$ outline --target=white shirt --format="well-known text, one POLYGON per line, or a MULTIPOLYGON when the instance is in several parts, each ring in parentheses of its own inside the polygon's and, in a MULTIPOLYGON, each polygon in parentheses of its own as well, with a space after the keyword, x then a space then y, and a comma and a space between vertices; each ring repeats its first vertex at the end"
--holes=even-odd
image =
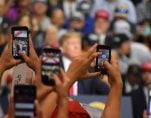
MULTIPOLYGON (((71 63, 71 60, 64 56, 62 58, 63 64, 65 71, 65 73, 68 69, 71 63)), ((78 95, 78 82, 76 81, 73 85, 73 95, 76 96, 78 95)))
POLYGON ((119 59, 120 70, 122 74, 126 74, 126 73, 128 69, 129 65, 135 64, 138 65, 142 65, 142 64, 147 62, 150 61, 151 61, 151 54, 149 50, 145 45, 140 43, 132 42, 131 45, 131 52, 130 57, 128 57, 124 56, 119 59))
POLYGON ((119 65, 120 71, 122 74, 126 74, 129 66, 129 61, 127 57, 126 56, 122 56, 119 60, 119 65))
POLYGON ((130 56, 131 61, 130 59, 131 63, 136 62, 138 62, 139 66, 140 65, 149 61, 151 61, 151 55, 150 51, 147 46, 144 45, 144 44, 133 42, 131 46, 132 50, 131 51, 131 58, 130 56))
POLYGON ((100 35, 99 39, 99 43, 100 45, 104 45, 105 44, 105 40, 106 36, 107 35, 104 34, 100 35))
POLYGON ((70 18, 71 13, 74 13, 75 12, 77 7, 77 3, 75 2, 70 3, 66 1, 63 3, 63 7, 64 13, 66 18, 70 18))
POLYGON ((125 81, 125 89, 126 93, 129 93, 133 90, 135 90, 139 88, 139 86, 137 84, 132 87, 128 81, 125 81))
POLYGON ((50 17, 45 16, 43 20, 40 25, 40 28, 43 32, 44 31, 50 26, 51 26, 51 22, 49 18, 50 17))
POLYGON ((68 69, 71 63, 71 60, 64 56, 62 58, 63 64, 65 71, 65 73, 68 69))
POLYGON ((148 89, 149 88, 145 87, 143 89, 145 97, 146 102, 148 105, 148 98, 149 100, 148 95, 148 89))

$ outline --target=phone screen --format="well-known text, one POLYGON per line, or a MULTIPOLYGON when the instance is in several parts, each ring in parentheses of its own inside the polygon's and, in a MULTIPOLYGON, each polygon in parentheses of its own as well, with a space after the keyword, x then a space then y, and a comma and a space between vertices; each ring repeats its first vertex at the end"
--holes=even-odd
POLYGON ((110 48, 106 46, 98 46, 97 51, 98 53, 99 51, 99 54, 96 61, 97 71, 101 71, 102 74, 106 74, 107 73, 106 70, 103 65, 103 62, 106 61, 110 62, 110 55, 111 51, 110 53, 110 48))
POLYGON ((21 51, 25 54, 28 55, 28 38, 29 40, 28 35, 28 29, 23 27, 24 28, 20 27, 15 27, 15 29, 14 27, 12 31, 13 37, 13 57, 17 59, 18 58, 20 58, 19 53, 19 51, 21 51))
POLYGON ((109 57, 110 53, 108 49, 100 49, 98 50, 99 54, 98 59, 98 64, 101 65, 102 65, 104 61, 109 61, 109 57))
POLYGON ((42 56, 42 82, 47 85, 54 85, 54 83, 53 78, 52 80, 54 74, 58 74, 57 75, 59 74, 60 66, 60 50, 58 49, 44 49, 42 56))
POLYGON ((14 102, 15 114, 15 118, 30 118, 30 117, 35 115, 35 107, 36 91, 36 87, 32 85, 16 85, 14 91, 14 102))

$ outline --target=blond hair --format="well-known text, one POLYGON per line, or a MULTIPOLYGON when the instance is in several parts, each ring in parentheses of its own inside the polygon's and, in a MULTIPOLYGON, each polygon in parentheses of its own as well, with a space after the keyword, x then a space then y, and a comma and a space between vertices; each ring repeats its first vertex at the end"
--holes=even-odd
POLYGON ((65 42, 72 37, 78 37, 81 41, 81 34, 74 31, 70 31, 68 32, 61 37, 59 41, 60 45, 63 45, 64 43, 65 42))

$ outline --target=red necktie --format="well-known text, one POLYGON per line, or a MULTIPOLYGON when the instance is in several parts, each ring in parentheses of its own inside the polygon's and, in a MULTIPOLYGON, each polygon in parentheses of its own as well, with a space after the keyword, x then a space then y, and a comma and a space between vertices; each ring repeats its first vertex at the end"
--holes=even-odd
POLYGON ((74 95, 74 86, 71 86, 69 92, 70 97, 71 96, 74 95))

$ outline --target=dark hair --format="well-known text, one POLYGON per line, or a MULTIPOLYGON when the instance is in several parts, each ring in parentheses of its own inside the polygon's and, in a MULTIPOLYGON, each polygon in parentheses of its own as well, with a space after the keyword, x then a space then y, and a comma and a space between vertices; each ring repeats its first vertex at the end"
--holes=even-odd
POLYGON ((50 15, 51 19, 55 11, 62 11, 63 15, 65 15, 62 9, 58 7, 53 7, 55 8, 52 8, 50 15))

